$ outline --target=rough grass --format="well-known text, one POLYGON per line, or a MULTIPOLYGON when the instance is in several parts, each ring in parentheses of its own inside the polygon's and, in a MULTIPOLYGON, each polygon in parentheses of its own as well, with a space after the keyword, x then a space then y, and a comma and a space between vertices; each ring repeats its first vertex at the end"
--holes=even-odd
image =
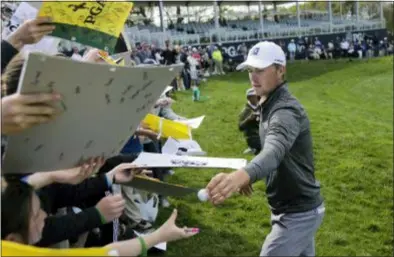
MULTIPOLYGON (((322 193, 326 202, 326 216, 316 238, 317 255, 334 256, 356 255, 361 256, 393 256, 393 236, 393 57, 379 59, 348 62, 344 60, 338 61, 300 62, 288 65, 288 77, 290 89, 306 108, 310 118, 314 141, 316 174, 322 185, 322 193)), ((263 182, 255 184, 255 193, 251 199, 235 196, 220 207, 214 207, 207 203, 200 203, 194 195, 180 199, 170 198, 171 204, 179 210, 178 224, 201 228, 201 233, 193 238, 169 244, 167 255, 176 256, 258 256, 265 237, 270 232, 270 214, 265 196, 265 186, 263 182)), ((188 117, 195 117, 205 114, 206 118, 200 128, 194 132, 194 137, 211 157, 245 157, 242 153, 246 146, 242 135, 237 129, 237 116, 245 102, 245 90, 249 87, 246 73, 233 73, 225 76, 210 78, 208 82, 201 87, 202 94, 210 98, 204 102, 193 104, 190 92, 180 92, 176 94, 177 101, 173 108, 179 113, 188 117)), ((179 169, 168 181, 196 188, 203 188, 213 175, 222 171, 209 169, 179 169)), ((163 209, 158 220, 158 225, 168 217, 170 209, 163 209)))

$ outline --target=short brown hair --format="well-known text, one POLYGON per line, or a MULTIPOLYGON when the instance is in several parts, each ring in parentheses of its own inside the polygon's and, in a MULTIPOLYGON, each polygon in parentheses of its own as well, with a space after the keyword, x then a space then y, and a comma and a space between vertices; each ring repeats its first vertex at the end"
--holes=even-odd
POLYGON ((25 61, 25 57, 22 53, 18 53, 17 55, 13 57, 6 67, 4 72, 1 77, 1 97, 2 97, 16 93, 18 86, 21 73, 25 61))

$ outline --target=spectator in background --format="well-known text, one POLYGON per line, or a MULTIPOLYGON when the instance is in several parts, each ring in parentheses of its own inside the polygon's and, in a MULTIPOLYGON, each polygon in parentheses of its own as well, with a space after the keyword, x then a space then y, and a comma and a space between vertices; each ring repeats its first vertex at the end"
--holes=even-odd
POLYGON ((306 45, 304 40, 300 35, 297 42, 297 56, 298 54, 297 58, 302 59, 307 59, 306 50, 306 45))
POLYGON ((137 55, 137 51, 138 51, 137 49, 133 49, 130 54, 130 58, 133 63, 134 67, 136 65, 140 65, 141 63, 141 61, 137 55))
POLYGON ((372 58, 374 55, 374 50, 373 41, 370 39, 368 39, 367 48, 367 58, 372 58))
POLYGON ((204 70, 205 70, 204 77, 209 77, 212 73, 212 61, 209 56, 207 48, 203 50, 202 58, 202 62, 204 70))
POLYGON ((184 68, 181 73, 179 77, 177 77, 177 86, 178 90, 182 90, 189 89, 190 87, 190 78, 189 74, 190 70, 190 65, 188 59, 188 50, 184 48, 180 47, 179 46, 179 51, 178 55, 179 57, 179 61, 183 63, 184 64, 184 68))
POLYGON ((177 54, 176 49, 172 49, 171 45, 169 40, 165 41, 165 48, 163 52, 162 50, 162 56, 164 61, 164 65, 171 65, 176 63, 176 58, 177 54))
POLYGON ((387 37, 384 37, 383 43, 385 47, 385 55, 389 55, 388 54, 389 43, 387 37))
POLYGON ((71 57, 71 59, 78 61, 82 61, 83 58, 82 57, 79 52, 79 49, 77 47, 73 47, 73 53, 71 57))
POLYGON ((244 61, 246 60, 248 53, 247 47, 245 43, 243 42, 238 48, 238 50, 237 48, 239 54, 240 54, 244 57, 244 61))
POLYGON ((212 54, 212 58, 214 61, 215 66, 215 70, 214 74, 225 75, 224 71, 223 70, 223 58, 222 54, 220 50, 216 45, 212 54))
POLYGON ((314 43, 316 48, 320 48, 322 51, 322 44, 320 40, 319 41, 318 37, 315 37, 315 42, 314 43))
POLYGON ((149 45, 147 43, 143 43, 142 45, 142 49, 137 53, 137 55, 139 58, 142 64, 143 63, 144 63, 146 59, 152 59, 152 54, 149 48, 149 45))
POLYGON ((360 47, 362 52, 362 56, 365 57, 367 54, 367 45, 365 40, 362 40, 360 44, 360 47))
POLYGON ((152 50, 150 51, 153 53, 151 53, 154 60, 159 64, 163 64, 163 62, 164 58, 161 55, 162 50, 160 48, 156 48, 155 44, 154 46, 153 44, 151 47, 152 50))
POLYGON ((341 52, 341 56, 343 57, 347 57, 348 55, 349 45, 349 41, 348 43, 347 39, 343 38, 341 43, 340 44, 341 52))
POLYGON ((329 59, 333 59, 334 47, 333 41, 331 39, 328 43, 327 52, 327 56, 329 59))
POLYGON ((349 45, 348 52, 347 52, 350 62, 352 59, 350 58, 355 57, 356 54, 357 56, 357 52, 355 50, 354 45, 355 44, 351 43, 349 45))
POLYGON ((393 54, 393 50, 394 46, 393 47, 393 42, 392 40, 389 44, 388 42, 388 48, 387 52, 389 55, 393 54))
POLYGON ((379 51, 379 56, 381 57, 386 55, 386 46, 383 41, 382 39, 379 43, 379 47, 378 45, 379 51))
POLYGON ((337 37, 335 41, 334 46, 335 51, 334 52, 334 58, 336 59, 341 57, 341 41, 339 37, 337 37))
MULTIPOLYGON (((188 56, 187 58, 190 66, 189 71, 191 83, 191 87, 196 86, 197 86, 198 78, 198 72, 197 67, 199 63, 193 56, 188 56)), ((193 51, 195 49, 194 47, 193 51)), ((188 87, 187 89, 189 89, 188 87)))
POLYGON ((239 125, 239 130, 243 132, 245 137, 248 148, 243 152, 246 153, 251 152, 256 155, 260 152, 261 148, 259 133, 259 122, 258 105, 259 99, 255 92, 254 88, 251 88, 246 91, 247 102, 244 108, 239 116, 239 120, 238 127, 239 125))
POLYGON ((197 66, 200 66, 201 64, 201 56, 198 50, 196 50, 198 49, 194 47, 193 46, 192 51, 191 57, 195 59, 197 62, 197 66))
POLYGON ((359 59, 362 59, 363 55, 362 47, 361 46, 361 42, 358 40, 356 40, 354 44, 354 49, 359 59))
POLYGON ((287 48, 288 48, 289 57, 290 61, 294 61, 296 52, 296 46, 294 42, 294 39, 291 39, 290 43, 289 43, 287 48))

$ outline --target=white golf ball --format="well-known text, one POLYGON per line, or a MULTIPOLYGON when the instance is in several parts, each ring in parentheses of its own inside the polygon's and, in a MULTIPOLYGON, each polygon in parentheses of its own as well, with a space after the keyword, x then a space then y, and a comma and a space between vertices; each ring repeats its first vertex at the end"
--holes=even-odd
POLYGON ((199 191, 197 195, 199 200, 203 202, 207 201, 208 199, 208 193, 206 189, 203 189, 199 190, 199 191))

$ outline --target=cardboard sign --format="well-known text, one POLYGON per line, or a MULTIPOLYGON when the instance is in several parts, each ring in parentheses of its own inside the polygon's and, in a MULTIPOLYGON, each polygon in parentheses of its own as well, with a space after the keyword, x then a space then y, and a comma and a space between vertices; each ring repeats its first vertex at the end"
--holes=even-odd
POLYGON ((138 157, 133 163, 138 167, 143 168, 151 168, 174 167, 179 167, 202 168, 215 168, 238 169, 243 168, 247 163, 246 159, 228 158, 201 157, 183 156, 167 154, 162 154, 142 152, 138 157))
POLYGON ((136 175, 133 180, 127 183, 123 183, 120 185, 128 186, 149 192, 157 193, 159 195, 168 196, 181 197, 185 196, 189 194, 197 194, 198 190, 196 189, 185 187, 180 185, 176 185, 162 182, 161 181, 144 176, 136 175))
POLYGON ((30 53, 22 71, 18 92, 22 94, 56 91, 63 95, 63 101, 55 106, 64 112, 50 123, 35 126, 17 135, 10 136, 3 163, 3 172, 12 173, 28 173, 40 171, 49 171, 74 167, 81 158, 85 158, 103 155, 109 157, 118 153, 139 125, 141 120, 152 107, 167 85, 182 69, 182 65, 155 67, 124 67, 101 64, 78 62, 65 58, 45 55, 37 53, 30 53))
POLYGON ((51 35, 94 47, 113 53, 115 48, 116 43, 123 29, 127 18, 134 4, 128 1, 78 1, 74 2, 54 1, 44 1, 41 6, 38 15, 51 17, 56 28, 51 35))

